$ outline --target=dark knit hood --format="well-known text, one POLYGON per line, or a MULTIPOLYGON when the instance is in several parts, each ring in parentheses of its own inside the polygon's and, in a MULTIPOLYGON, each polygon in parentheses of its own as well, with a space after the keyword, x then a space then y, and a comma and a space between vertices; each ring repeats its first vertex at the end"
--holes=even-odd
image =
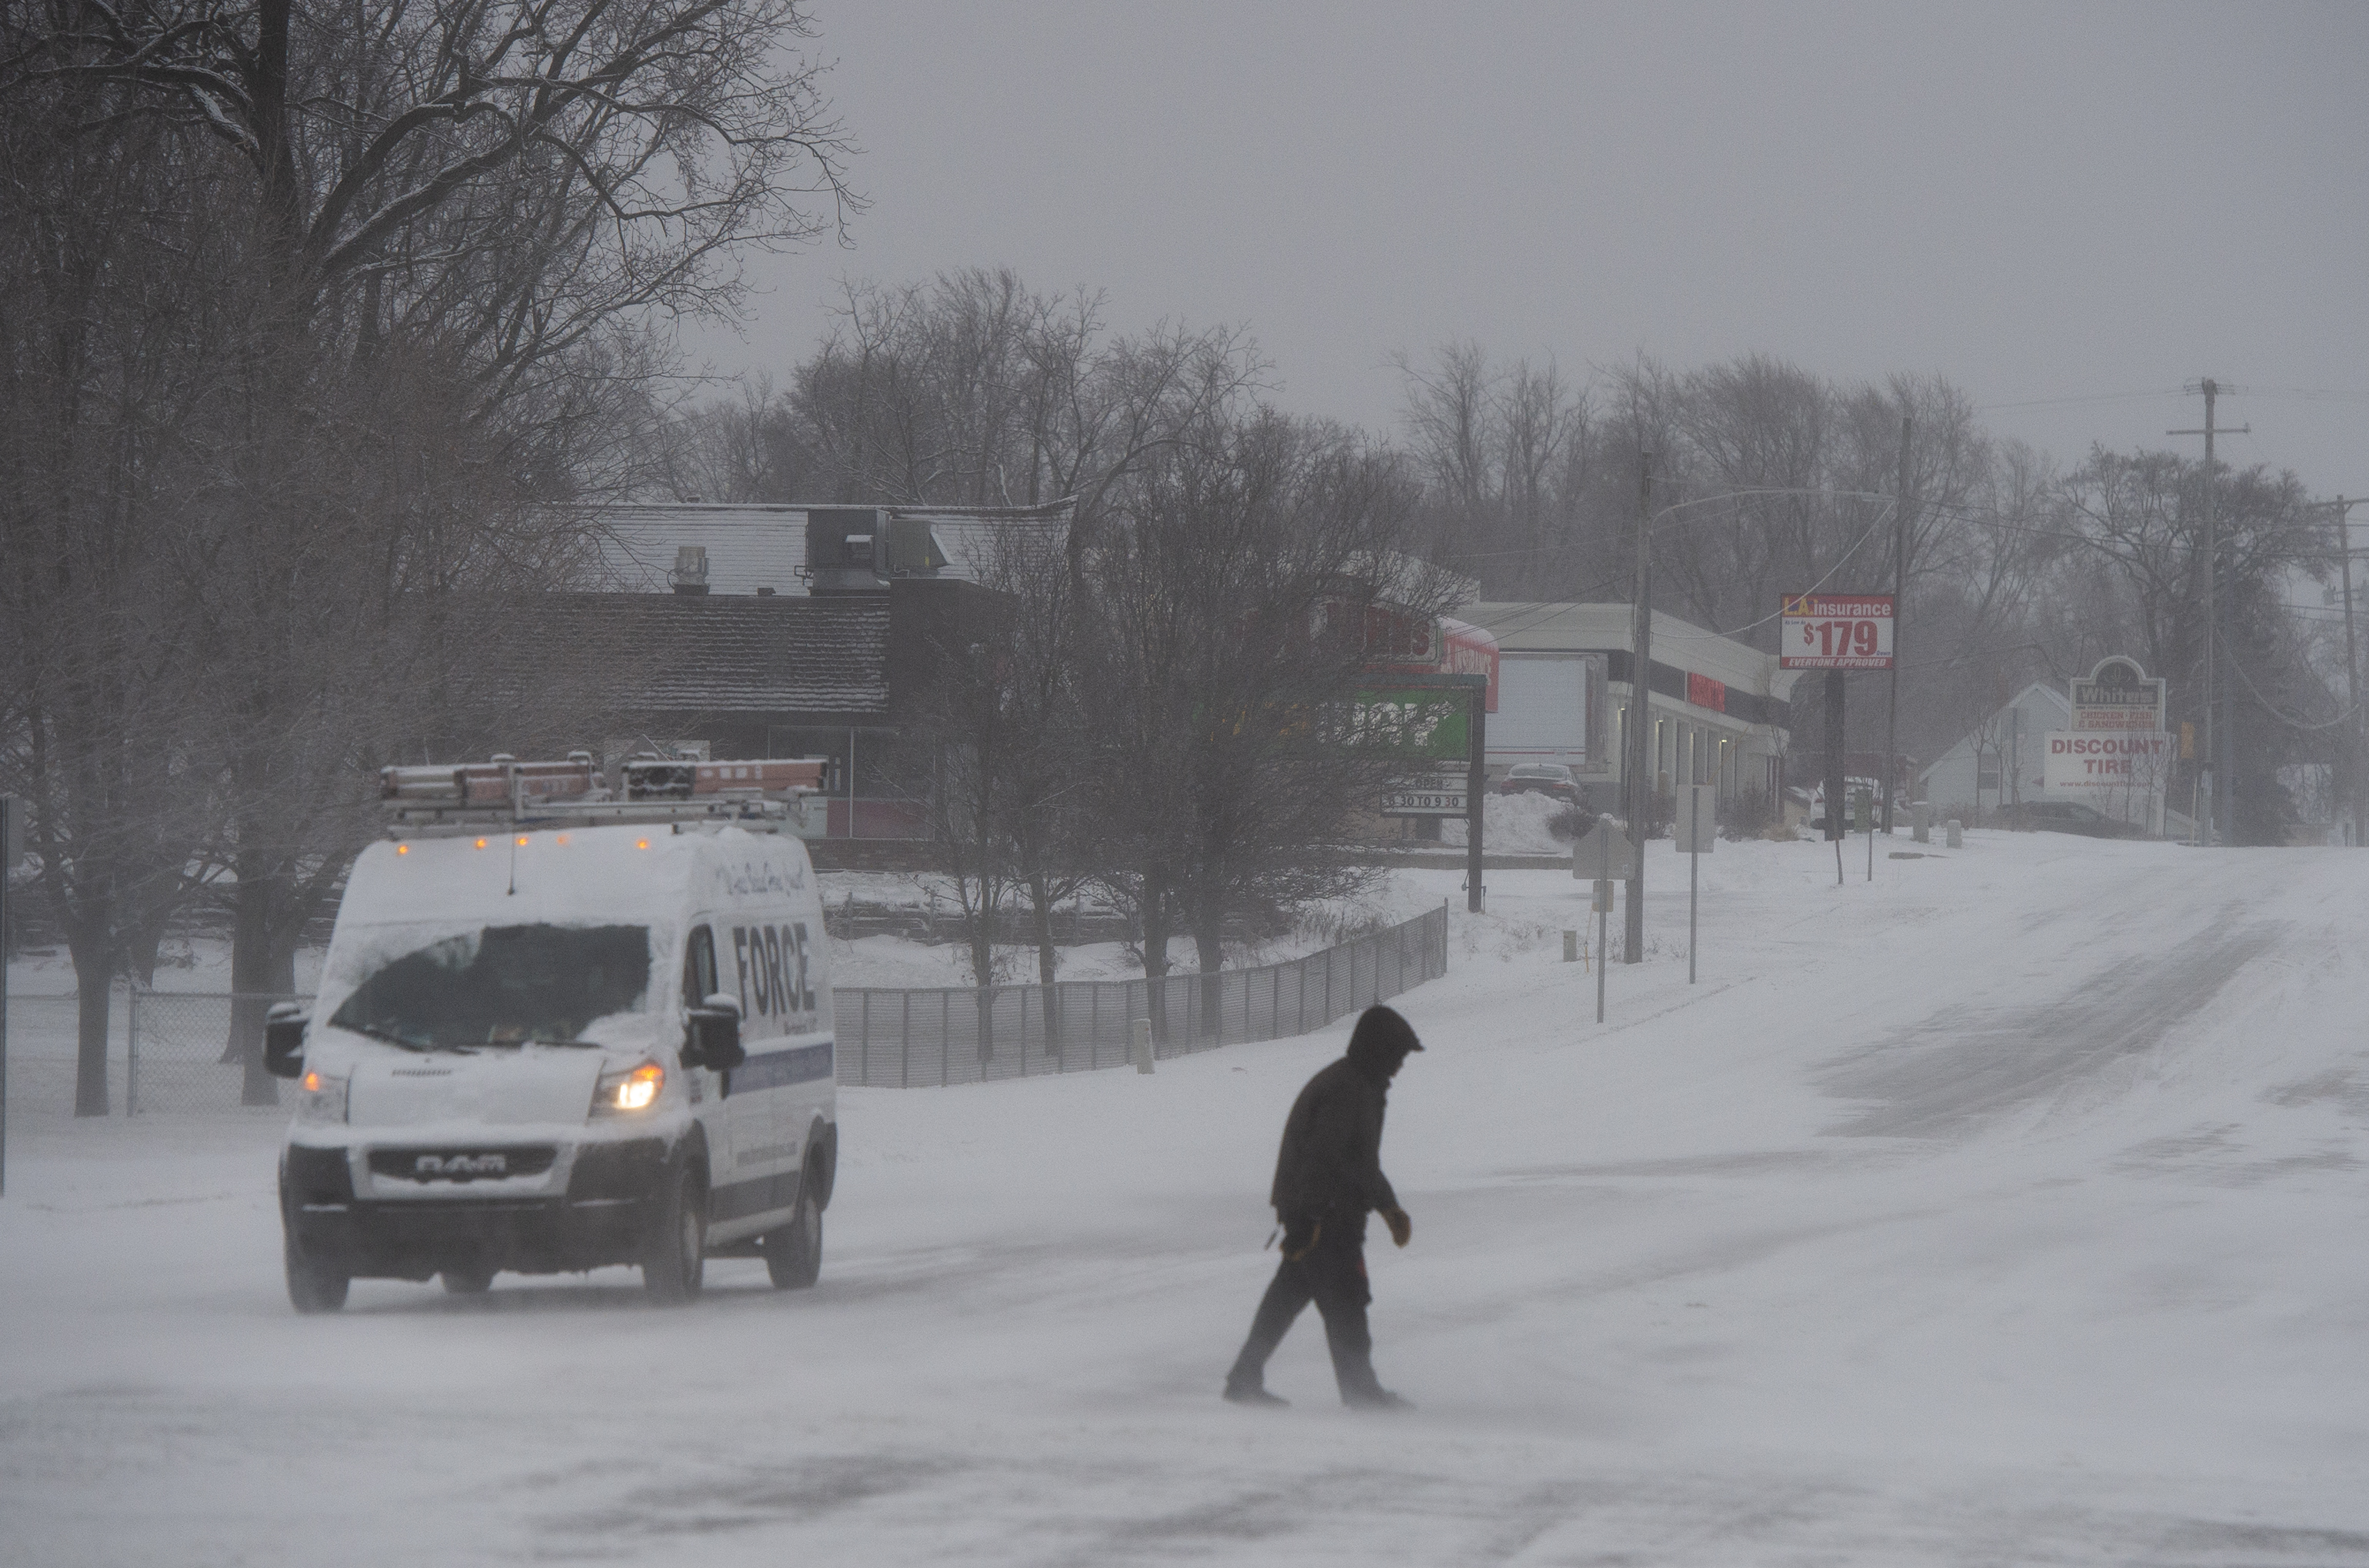
POLYGON ((1362 1073, 1378 1083, 1386 1083, 1409 1053, 1424 1049, 1411 1025, 1390 1007, 1379 1004, 1366 1009, 1355 1025, 1345 1052, 1346 1059, 1362 1073))

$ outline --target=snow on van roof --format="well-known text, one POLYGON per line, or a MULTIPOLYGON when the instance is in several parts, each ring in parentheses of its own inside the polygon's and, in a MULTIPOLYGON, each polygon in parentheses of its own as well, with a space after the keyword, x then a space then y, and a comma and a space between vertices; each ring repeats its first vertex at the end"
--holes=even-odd
POLYGON ((793 835, 749 832, 731 827, 678 831, 660 824, 509 832, 492 830, 477 836, 374 842, 355 864, 338 916, 338 925, 406 923, 597 924, 629 917, 636 924, 664 925, 704 892, 728 896, 730 882, 776 882, 792 893, 812 886, 812 874, 802 845, 793 835), (723 893, 704 885, 719 877, 727 884, 723 893))

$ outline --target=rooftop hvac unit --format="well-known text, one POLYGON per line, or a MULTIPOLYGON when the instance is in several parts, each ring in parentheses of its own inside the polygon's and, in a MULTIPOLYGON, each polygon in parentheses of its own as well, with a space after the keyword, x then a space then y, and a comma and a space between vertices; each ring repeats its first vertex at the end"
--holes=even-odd
POLYGON ((902 577, 934 578, 949 563, 927 518, 898 518, 882 509, 865 508, 817 508, 808 509, 806 534, 807 572, 814 594, 886 592, 892 578, 902 577))

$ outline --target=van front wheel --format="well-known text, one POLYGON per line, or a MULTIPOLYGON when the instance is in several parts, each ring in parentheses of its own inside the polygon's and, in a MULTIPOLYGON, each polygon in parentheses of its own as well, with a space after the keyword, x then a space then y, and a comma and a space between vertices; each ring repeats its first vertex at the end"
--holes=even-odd
POLYGON ((823 1243, 823 1215, 814 1194, 815 1184, 809 1179, 802 1182, 794 1220, 765 1234, 761 1247, 772 1285, 781 1289, 811 1288, 818 1278, 823 1243))
POLYGON ((305 1255, 292 1230, 283 1232, 283 1249, 287 1290, 292 1305, 300 1314, 315 1314, 338 1311, 346 1304, 350 1277, 305 1255))
POLYGON ((665 1304, 682 1304, 696 1298, 703 1285, 705 1234, 704 1192, 688 1163, 675 1166, 669 1176, 645 1243, 641 1265, 646 1290, 653 1300, 665 1304))

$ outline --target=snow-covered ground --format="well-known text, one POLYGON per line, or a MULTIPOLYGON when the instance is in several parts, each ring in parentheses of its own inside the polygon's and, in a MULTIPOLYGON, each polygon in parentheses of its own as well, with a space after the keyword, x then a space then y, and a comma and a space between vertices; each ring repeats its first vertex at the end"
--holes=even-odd
MULTIPOLYGON (((1336 1405, 1312 1313, 1270 1369, 1292 1410, 1246 1413, 1215 1395, 1273 1262, 1262 1201, 1286 1104, 1345 1033, 1217 1051, 1161 1068, 954 1090, 843 1093, 843 1165, 820 1288, 776 1295, 755 1262, 714 1263, 707 1299, 681 1313, 645 1309, 631 1274, 499 1282, 485 1299, 365 1281, 341 1317, 297 1319, 281 1298, 268 1122, 12 1120, 0 1258, 0 1560, 30 1564, 556 1562, 750 1563, 2369 1563, 2369 1046, 2362 1032, 2369 858, 2336 851, 2232 852, 1977 832, 1963 852, 1836 873, 1825 845, 1723 842, 1703 865, 1701 984, 1686 985, 1684 862, 1655 844, 1649 962, 1609 975, 1609 1024, 1594 1024, 1595 977, 1555 960, 1585 887, 1557 872, 1492 873, 1488 916, 1457 914, 1450 975, 1402 1001, 1430 1047, 1399 1079, 1384 1155, 1417 1226, 1408 1250, 1371 1247, 1379 1368, 1420 1411, 1360 1416, 1336 1405)), ((1456 896, 1455 873, 1400 873, 1410 903, 1456 896)))

